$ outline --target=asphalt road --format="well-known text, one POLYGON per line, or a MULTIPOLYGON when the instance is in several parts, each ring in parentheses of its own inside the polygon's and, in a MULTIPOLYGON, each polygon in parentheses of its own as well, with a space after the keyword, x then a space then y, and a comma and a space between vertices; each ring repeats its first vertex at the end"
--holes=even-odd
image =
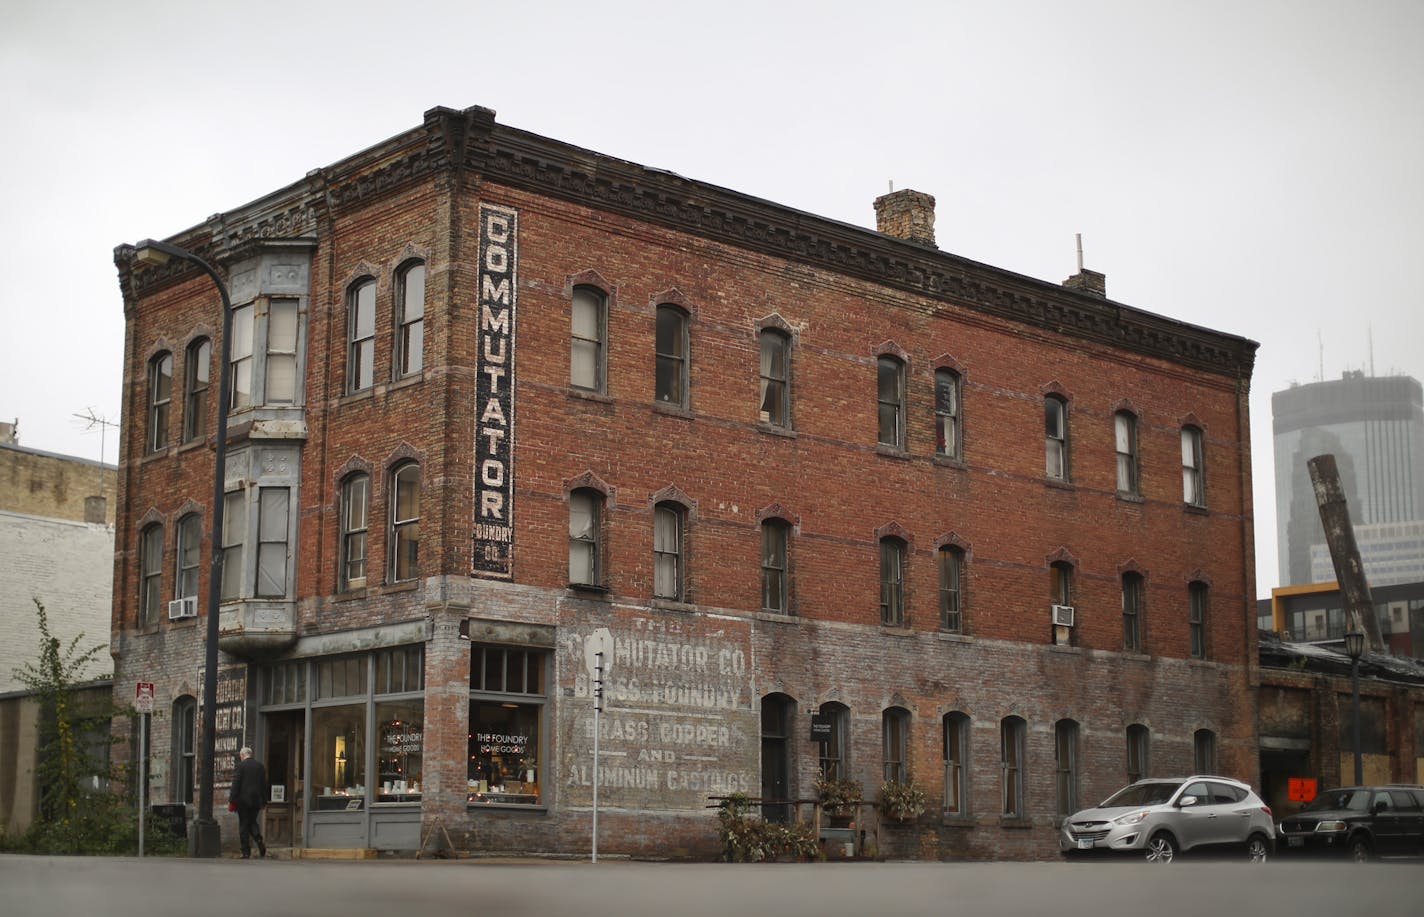
POLYGON ((477 860, 328 862, 0 856, 0 915, 7 917, 217 917, 263 915, 314 917, 433 917, 440 915, 519 917, 838 917, 1048 915, 1191 917, 1238 915, 1414 917, 1424 911, 1424 864, 1182 863, 1160 866, 1137 863, 858 863, 749 865, 644 863, 619 861, 510 863, 477 860))

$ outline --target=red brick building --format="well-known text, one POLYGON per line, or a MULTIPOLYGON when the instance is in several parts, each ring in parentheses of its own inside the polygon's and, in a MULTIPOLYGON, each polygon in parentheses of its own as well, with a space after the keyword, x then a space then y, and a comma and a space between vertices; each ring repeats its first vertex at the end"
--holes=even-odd
MULTIPOLYGON (((824 771, 859 779, 873 801, 884 778, 914 779, 932 803, 916 825, 879 830, 880 853, 929 857, 1052 856, 1057 816, 1139 775, 1209 770, 1255 779, 1255 626, 1247 398, 1255 344, 1108 301, 1101 275, 1084 270, 1059 286, 938 251, 930 196, 902 190, 876 201, 880 232, 840 223, 510 128, 475 108, 430 110, 420 126, 172 238, 225 271, 234 308, 218 727, 219 782, 239 744, 253 744, 273 775, 272 839, 308 847, 414 848, 438 821, 462 849, 584 852, 593 819, 593 649, 606 647, 606 708, 600 720, 599 849, 610 854, 709 855, 717 846, 707 797, 737 792, 770 799, 809 798, 824 771), (812 715, 830 728, 827 741, 811 740, 812 715)), ((210 279, 179 263, 151 269, 116 249, 127 319, 125 399, 113 629, 119 686, 148 675, 162 696, 152 734, 154 800, 191 801, 194 706, 201 680, 204 593, 217 407, 219 300, 210 279)))

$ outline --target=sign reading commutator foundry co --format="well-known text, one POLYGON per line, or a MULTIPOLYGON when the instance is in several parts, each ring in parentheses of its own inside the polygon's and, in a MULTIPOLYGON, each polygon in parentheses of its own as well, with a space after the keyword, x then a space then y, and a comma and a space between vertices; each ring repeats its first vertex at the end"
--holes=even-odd
POLYGON ((517 288, 517 210, 483 202, 479 206, 478 281, 478 339, 476 393, 475 492, 473 530, 473 574, 479 578, 512 579, 512 524, 514 405, 513 394, 517 288))

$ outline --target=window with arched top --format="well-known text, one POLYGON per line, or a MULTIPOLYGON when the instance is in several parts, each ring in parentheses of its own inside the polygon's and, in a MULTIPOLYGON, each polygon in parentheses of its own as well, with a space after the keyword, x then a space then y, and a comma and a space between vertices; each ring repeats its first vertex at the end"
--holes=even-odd
POLYGON ((791 808, 788 802, 791 798, 792 764, 791 741, 795 702, 791 697, 781 693, 773 693, 761 698, 761 796, 763 800, 762 815, 765 820, 784 823, 790 820, 791 808))
POLYGON ((786 521, 778 518, 768 518, 761 523, 761 536, 762 606, 764 611, 782 614, 790 614, 789 589, 789 526, 786 521))
POLYGON ((1205 506, 1204 478, 1203 437, 1201 430, 1194 426, 1184 426, 1181 431, 1181 448, 1183 495, 1183 500, 1187 505, 1197 507, 1205 506))
POLYGON ((759 333, 760 365, 760 394, 759 421, 778 427, 789 427, 791 386, 790 365, 790 338, 780 330, 767 328, 759 333))
POLYGON ((1192 658, 1203 659, 1207 657, 1207 619, 1209 590, 1205 583, 1197 581, 1189 584, 1188 590, 1189 606, 1189 651, 1192 658))
POLYGON ((357 473, 348 476, 341 484, 339 516, 340 533, 338 577, 338 590, 343 591, 362 588, 367 585, 368 537, 370 488, 370 476, 364 473, 357 473))
POLYGON ((574 286, 570 307, 571 336, 570 365, 570 383, 572 387, 599 393, 606 393, 605 375, 607 336, 607 296, 596 287, 585 285, 574 286))
POLYGON ((370 277, 357 282, 348 293, 347 316, 347 393, 359 392, 371 388, 374 382, 374 347, 375 339, 376 281, 370 277))
POLYGON ((944 764, 944 812, 953 815, 966 815, 970 812, 968 800, 971 722, 967 714, 958 711, 945 714, 942 721, 942 745, 944 764))
POLYGON ((604 497, 598 491, 587 488, 575 490, 569 495, 569 559, 568 568, 569 584, 575 586, 598 586, 601 582, 601 530, 600 526, 604 497))
POLYGON ((1123 650, 1129 652, 1141 652, 1143 648, 1143 621, 1144 581, 1140 574, 1133 572, 1123 573, 1121 584, 1123 650))
POLYGON ((661 502, 654 509, 654 597, 681 602, 685 597, 685 560, 684 545, 686 510, 676 503, 661 502))
POLYGON ((398 582, 414 579, 419 574, 418 559, 419 546, 421 473, 420 466, 412 461, 398 467, 392 475, 389 492, 390 508, 388 540, 389 548, 387 581, 398 582))
POLYGON ((879 544, 880 560, 880 615, 882 624, 890 626, 903 626, 905 622, 904 571, 906 543, 899 538, 888 536, 881 539, 879 544))
POLYGON ((1129 411, 1118 411, 1114 416, 1114 437, 1116 460, 1116 488, 1120 495, 1139 496, 1139 470, 1137 424, 1137 417, 1129 411))
POLYGON ((1051 395, 1045 398, 1045 453, 1046 457, 1045 472, 1049 480, 1069 481, 1068 424, 1067 402, 1059 396, 1051 395))
POLYGON ((423 368, 423 355, 426 267, 422 261, 413 261, 403 265, 397 276, 396 291, 396 327, 394 353, 395 378, 400 379, 420 373, 423 368))
POLYGON ((194 802, 194 795, 196 787, 196 767, 197 701, 192 695, 182 695, 175 700, 172 708, 171 731, 172 748, 170 769, 172 773, 174 801, 185 804, 194 802))
POLYGON ((190 343, 186 351, 184 372, 183 441, 190 442, 201 439, 206 435, 207 425, 208 395, 210 387, 211 341, 207 338, 201 338, 190 343))
POLYGON ((893 355, 881 355, 877 360, 877 393, 878 443, 900 450, 906 449, 905 422, 905 363, 893 355))
POLYGON ((663 304, 656 307, 655 327, 655 402, 681 408, 688 408, 689 376, 689 344, 688 335, 689 323, 688 314, 677 306, 663 304))
POLYGON ((817 714, 818 718, 827 728, 823 738, 819 743, 818 769, 821 776, 827 780, 849 778, 848 742, 849 730, 849 708, 840 703, 832 701, 821 704, 817 714))
POLYGON ((936 454, 948 458, 961 459, 960 406, 961 382, 959 375, 950 369, 941 368, 935 371, 935 400, 936 454))
POLYGON ((182 516, 177 524, 176 557, 176 569, 174 597, 196 599, 198 592, 199 571, 201 558, 200 550, 201 538, 201 516, 195 512, 182 516))
POLYGON ((1127 779, 1130 784, 1149 776, 1150 730, 1143 724, 1131 724, 1126 731, 1126 759, 1127 779))
POLYGON ((964 597, 964 550, 956 545, 944 545, 937 553, 939 573, 940 623, 941 629, 949 633, 964 633, 963 609, 964 597))
POLYGON ((1211 729, 1199 729, 1194 732, 1193 743, 1194 772, 1198 774, 1216 774, 1216 735, 1211 729))
POLYGON ((882 719, 883 781, 901 783, 906 782, 908 770, 910 719, 909 711, 901 707, 890 707, 883 712, 882 719))
POLYGON ((168 431, 172 393, 173 361, 171 353, 164 352, 155 356, 149 361, 148 374, 148 409, 147 452, 152 453, 164 450, 168 444, 168 431))
POLYGON ((1001 814, 1005 817, 1020 818, 1026 815, 1024 795, 1024 773, 1026 742, 1026 721, 1017 716, 1008 716, 1001 721, 1000 735, 1001 743, 1001 814))
POLYGON ((157 622, 161 606, 161 584, 164 536, 163 526, 159 523, 153 523, 142 529, 140 540, 139 626, 149 626, 157 622))

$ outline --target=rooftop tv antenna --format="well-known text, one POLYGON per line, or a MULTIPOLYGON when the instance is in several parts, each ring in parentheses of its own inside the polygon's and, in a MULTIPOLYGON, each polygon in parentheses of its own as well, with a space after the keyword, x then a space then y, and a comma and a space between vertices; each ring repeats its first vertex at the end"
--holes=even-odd
MULTIPOLYGON (((100 465, 105 465, 107 429, 111 427, 118 428, 118 423, 108 420, 106 416, 97 414, 92 407, 87 407, 83 413, 76 413, 71 415, 84 423, 84 433, 92 432, 95 428, 99 429, 101 436, 101 446, 100 465)), ((103 471, 101 466, 99 495, 105 497, 103 471)))
POLYGON ((1323 359, 1323 336, 1321 331, 1318 327, 1317 331, 1318 349, 1318 369, 1317 382, 1324 382, 1323 359))

